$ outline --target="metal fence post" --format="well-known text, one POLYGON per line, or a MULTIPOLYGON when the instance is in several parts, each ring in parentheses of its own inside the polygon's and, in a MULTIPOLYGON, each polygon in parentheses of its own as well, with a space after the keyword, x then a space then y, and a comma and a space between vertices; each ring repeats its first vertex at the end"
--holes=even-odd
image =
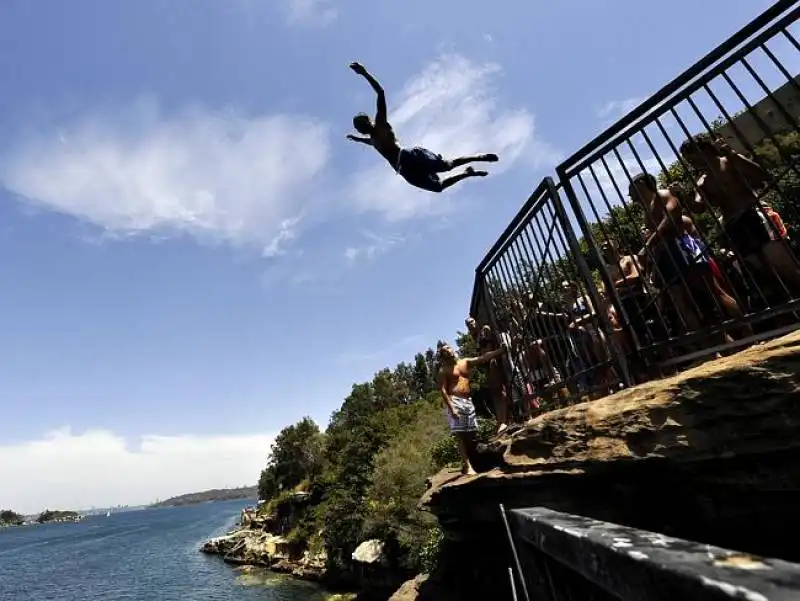
MULTIPOLYGON (((579 242, 562 203, 560 196, 552 178, 546 178, 553 204, 566 236, 580 274, 584 281, 588 293, 598 318, 599 326, 605 334, 608 347, 612 350, 612 356, 618 370, 618 374, 624 385, 629 388, 633 384, 624 353, 615 340, 607 312, 601 310, 602 304, 598 290, 592 278, 591 273, 585 258, 580 251, 579 242)), ((591 252, 600 256, 591 232, 588 227, 584 228, 586 218, 572 200, 574 193, 568 182, 561 181, 562 185, 566 191, 591 252)), ((599 261, 600 272, 605 285, 612 295, 614 304, 618 311, 622 309, 621 304, 610 276, 604 264, 599 261)), ((627 316, 624 316, 626 327, 628 324, 627 316)))

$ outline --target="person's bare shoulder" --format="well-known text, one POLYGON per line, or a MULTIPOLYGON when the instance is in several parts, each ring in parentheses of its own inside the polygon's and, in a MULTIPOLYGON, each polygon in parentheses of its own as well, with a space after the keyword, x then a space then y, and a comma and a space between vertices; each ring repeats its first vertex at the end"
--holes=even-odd
POLYGON ((456 363, 456 370, 459 375, 464 375, 468 373, 469 369, 469 359, 465 358, 459 358, 456 363))

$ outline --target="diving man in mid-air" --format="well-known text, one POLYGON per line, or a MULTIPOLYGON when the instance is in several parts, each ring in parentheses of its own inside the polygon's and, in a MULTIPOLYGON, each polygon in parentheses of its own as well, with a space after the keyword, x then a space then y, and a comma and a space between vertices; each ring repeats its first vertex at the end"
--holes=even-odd
POLYGON ((390 123, 387 119, 387 108, 384 90, 375 78, 357 61, 348 65, 355 73, 364 77, 370 84, 377 95, 377 109, 374 121, 365 113, 360 113, 353 118, 354 128, 364 136, 347 135, 349 140, 369 145, 375 148, 404 179, 413 186, 433 192, 441 192, 459 181, 471 177, 483 177, 487 175, 487 171, 478 171, 468 166, 464 171, 441 180, 438 174, 474 162, 497 162, 499 157, 495 154, 483 154, 446 160, 440 155, 421 147, 401 148, 390 123))

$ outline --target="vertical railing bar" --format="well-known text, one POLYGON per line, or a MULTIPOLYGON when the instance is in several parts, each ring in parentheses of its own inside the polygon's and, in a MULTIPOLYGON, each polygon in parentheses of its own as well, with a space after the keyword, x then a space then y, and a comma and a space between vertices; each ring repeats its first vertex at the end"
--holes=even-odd
POLYGON ((515 542, 512 535, 505 508, 503 504, 500 504, 500 511, 503 522, 508 540, 511 547, 514 562, 517 572, 520 576, 521 585, 525 600, 530 601, 530 599, 527 588, 527 584, 524 577, 515 542))
MULTIPOLYGON (((575 340, 573 340, 573 345, 578 356, 579 362, 584 364, 575 376, 577 377, 584 374, 588 377, 603 366, 607 361, 603 358, 594 356, 595 354, 594 341, 588 333, 590 343, 587 341, 585 336, 580 336, 580 344, 576 344, 575 340), (601 363, 593 364, 590 359, 597 359, 601 363)), ((572 248, 572 246, 565 238, 565 234, 569 239, 569 235, 565 232, 561 231, 565 229, 564 222, 568 221, 568 215, 564 212, 563 219, 559 217, 558 212, 553 217, 562 222, 562 227, 557 229, 559 241, 565 252, 565 256, 560 259, 565 260, 573 255, 574 260, 577 262, 576 254, 580 254, 579 242, 576 243, 576 248, 572 248)), ((592 312, 597 317, 602 310, 602 302, 600 306, 592 307, 592 312)), ((584 290, 584 286, 579 285, 578 287, 581 295, 585 297, 588 294, 588 290, 584 290)), ((612 335, 603 331, 601 324, 598 323, 596 328, 608 336, 612 335)), ((613 363, 613 355, 608 357, 608 363, 613 363)), ((579 269, 577 275, 579 280, 583 279, 579 269)), ((568 279, 569 274, 565 273, 561 274, 568 279)), ((589 272, 589 279, 591 282, 591 269, 589 272)), ((554 194, 558 193, 554 186, 554 194)), ((585 286, 588 286, 585 281, 585 286)))
MULTIPOLYGON (((630 213, 632 204, 625 201, 625 195, 619 187, 616 180, 612 175, 611 170, 604 156, 601 162, 626 212, 630 213)), ((657 313, 663 325, 667 323, 660 309, 657 297, 651 300, 648 293, 648 303, 645 307, 641 309, 643 313, 651 305, 655 306, 657 313)), ((617 149, 614 149, 614 155, 620 163, 624 174, 628 181, 631 181, 630 174, 622 158, 617 149)), ((638 340, 638 336, 634 338, 634 350, 638 352, 645 346, 638 340)), ((644 242, 641 233, 641 227, 637 233, 637 238, 643 246, 644 242)), ((636 251, 631 248, 631 254, 636 256, 636 251)), ((643 216, 644 211, 639 206, 643 216)), ((611 216, 616 222, 616 217, 611 216)), ((643 279, 646 274, 642 273, 643 279)), ((618 228, 621 224, 617 223, 618 228)), ((636 225, 645 225, 643 223, 636 225)))
MULTIPOLYGON (((548 337, 552 339, 555 348, 559 356, 557 358, 560 368, 559 372, 562 379, 567 375, 566 362, 569 356, 569 345, 562 337, 563 332, 557 328, 551 317, 543 320, 542 329, 550 334, 548 337)), ((551 245, 557 223, 556 219, 552 215, 552 224, 549 226, 549 230, 545 247, 545 256, 547 260, 543 262, 541 272, 548 280, 552 280, 553 272, 551 267, 552 259, 551 245)), ((540 234, 544 234, 541 231, 542 225, 538 220, 533 223, 540 229, 540 234)), ((542 282, 541 276, 538 281, 542 282)))
POLYGON ((514 601, 518 601, 518 599, 514 574, 512 567, 508 567, 508 573, 510 585, 512 600, 514 601))
MULTIPOLYGON (((600 256, 600 253, 588 222, 572 185, 570 178, 566 177, 564 168, 560 165, 557 169, 561 184, 567 196, 576 219, 591 253, 595 256, 600 256)), ((609 291, 616 306, 622 305, 612 281, 606 265, 602 261, 598 261, 598 265, 601 278, 609 291)), ((620 374, 627 388, 630 386, 627 367, 620 374)))
POLYGON ((784 35, 795 47, 799 52, 800 50, 800 43, 798 43, 796 39, 789 33, 788 29, 782 29, 781 31, 784 35))
MULTIPOLYGON (((791 159, 791 157, 787 157, 781 146, 775 138, 775 134, 754 109, 746 98, 730 78, 727 73, 723 73, 722 76, 740 100, 747 108, 748 112, 752 117, 764 134, 764 137, 769 139, 775 145, 776 149, 782 160, 787 162, 792 169, 796 174, 800 174, 791 159)), ((740 138, 740 141, 745 148, 754 158, 757 161, 754 148, 743 134, 714 93, 706 85, 704 88, 718 108, 729 122, 732 128, 740 138)))
MULTIPOLYGON (((797 175, 798 171, 791 159, 787 159, 780 146, 769 128, 757 114, 727 75, 723 73, 723 76, 734 92, 745 105, 764 134, 773 143, 779 155, 797 175)), ((757 156, 753 147, 745 137, 716 96, 707 86, 706 91, 718 108, 729 121, 732 128, 746 150, 757 161, 757 156)), ((771 271, 774 277, 783 289, 784 293, 788 294, 790 298, 794 298, 794 293, 790 291, 787 284, 774 267, 763 255, 763 251, 759 251, 762 267, 771 271)), ((787 206, 791 206, 791 201, 785 197, 780 187, 776 185, 775 190, 785 201, 789 201, 787 206)), ((760 211, 761 195, 753 193, 756 199, 756 209, 760 211)), ((767 226, 773 233, 777 232, 771 221, 767 219, 767 226)), ((796 268, 799 264, 796 256, 791 253, 796 268)), ((762 170, 767 173, 766 169, 759 164, 762 170)), ((740 172, 740 177, 745 178, 740 172)))
MULTIPOLYGON (((732 252, 741 265, 745 266, 746 262, 735 247, 731 242, 729 235, 721 225, 714 218, 715 228, 719 229, 722 239, 727 241, 726 245, 732 252)), ((713 131, 709 124, 692 99, 688 97, 687 102, 698 117, 701 122, 708 132, 713 131)), ((688 140, 693 139, 693 135, 673 107, 671 111, 681 129, 688 140)), ((701 193, 697 185, 698 180, 697 172, 693 169, 687 171, 687 176, 692 177, 693 187, 696 193, 701 193)), ((754 279, 750 278, 763 302, 768 306, 770 306, 762 289, 754 279)), ((703 203, 707 210, 712 216, 716 216, 715 212, 705 198, 703 198, 703 203)), ((720 183, 723 193, 727 194, 728 190, 724 183, 720 183)))
POLYGON ((618 374, 625 387, 630 387, 632 383, 629 373, 626 359, 619 348, 613 341, 612 329, 609 321, 607 312, 599 310, 602 305, 597 288, 591 276, 591 272, 584 257, 580 251, 578 239, 573 230, 564 207, 560 200, 560 196, 556 190, 552 179, 547 177, 553 199, 554 208, 561 223, 562 228, 567 237, 575 257, 579 272, 584 279, 590 299, 598 314, 600 325, 611 341, 619 370, 618 374))
MULTIPOLYGON (((687 176, 691 176, 692 170, 670 138, 665 128, 659 119, 656 119, 655 122, 660 132, 676 157, 677 161, 687 176)), ((706 242, 709 252, 711 252, 710 247, 711 242, 717 239, 722 232, 719 224, 715 218, 713 221, 713 230, 712 234, 717 233, 706 242)), ((744 312, 745 303, 739 296, 738 291, 732 286, 730 287, 735 299, 744 312)), ((692 177, 692 192, 696 194, 696 181, 692 177)), ((662 165, 662 169, 666 175, 667 172, 662 165)), ((673 110, 673 115, 680 122, 676 115, 673 110)), ((686 129, 681 122, 682 129, 686 129)))
MULTIPOLYGON (((612 297, 612 303, 620 316, 624 327, 631 335, 634 345, 635 351, 640 352, 642 348, 641 342, 638 340, 638 336, 634 331, 631 320, 621 302, 618 306, 613 300, 620 297, 618 294, 612 297)), ((592 164, 589 168, 590 174, 595 185, 598 189, 606 205, 610 207, 610 204, 592 164)), ((602 219, 598 215, 597 225, 606 241, 611 239, 606 230, 606 226, 602 219)), ((613 175, 608 167, 604 157, 602 157, 601 162, 605 168, 610 180, 616 185, 613 175)), ((609 207, 609 217, 620 232, 621 230, 620 225, 612 210, 609 207)), ((588 195, 586 185, 583 181, 582 177, 579 173, 578 178, 584 191, 588 195)), ((597 258, 598 262, 602 261, 603 256, 601 251, 597 258)), ((623 201, 623 208, 627 209, 623 201)), ((596 209, 592 211, 597 215, 596 209)), ((591 207, 595 203, 590 203, 591 207)))
MULTIPOLYGON (((800 83, 798 83, 797 78, 792 76, 769 48, 765 42, 760 45, 760 49, 767 55, 775 66, 786 78, 788 83, 798 92, 800 92, 800 83)), ((797 50, 800 51, 800 46, 797 50)))
MULTIPOLYGON (((662 172, 668 173, 668 169, 661 158, 646 131, 643 129, 641 132, 644 139, 657 161, 662 172)), ((706 285, 706 294, 711 297, 716 307, 719 311, 721 315, 725 316, 725 311, 713 291, 706 285)), ((705 252, 706 260, 712 259, 711 248, 703 236, 701 239, 705 247, 705 252)), ((688 281, 682 277, 685 285, 689 291, 691 296, 694 297, 688 287, 688 281)), ((678 202, 682 204, 678 197, 678 202)), ((682 228, 682 223, 680 227, 682 228)))
MULTIPOLYGON (((706 92, 725 118, 728 120, 730 125, 740 142, 749 153, 757 160, 752 146, 743 134, 722 104, 708 86, 703 86, 706 92)), ((748 109, 756 122, 759 126, 766 134, 775 145, 778 152, 781 158, 785 159, 779 145, 773 140, 768 128, 758 116, 738 89, 725 72, 722 76, 734 91, 734 92, 748 109)), ((792 294, 772 265, 767 261, 762 261, 764 267, 772 271, 772 273, 783 288, 783 291, 792 297, 792 294)), ((742 179, 746 180, 743 174, 736 168, 735 164, 730 163, 734 170, 742 179)), ((757 209, 760 204, 760 197, 753 191, 756 202, 757 209)), ((760 164, 759 165, 765 173, 769 173, 760 164)), ((791 160, 788 165, 792 166, 791 160)), ((779 188, 777 193, 781 194, 779 188)), ((733 250, 736 254, 736 249, 733 250)), ((710 127, 707 126, 711 132, 710 127)), ((797 264, 796 258, 795 263, 797 264)))
MULTIPOLYGON (((701 315, 700 309, 694 294, 693 295, 684 274, 678 265, 672 253, 667 253, 667 257, 678 275, 681 284, 686 292, 697 315, 701 315)), ((634 146, 628 140, 627 142, 636 162, 643 173, 649 173, 634 146)), ((675 230, 678 231, 679 224, 676 224, 671 215, 665 213, 675 230)), ((681 319, 684 329, 689 330, 685 320, 680 315, 681 311, 676 311, 681 319)), ((675 285, 675 282, 668 282, 664 281, 665 287, 668 289, 675 285)), ((656 182, 656 194, 658 194, 658 185, 656 182)), ((653 223, 654 228, 660 224, 653 223)), ((680 227, 683 227, 681 222, 680 227)), ((656 254, 652 253, 653 257, 656 254)))
POLYGON ((748 72, 758 84, 764 92, 766 97, 770 99, 775 106, 782 115, 796 130, 800 128, 800 126, 793 116, 775 96, 773 93, 746 59, 746 57, 742 57, 741 62, 745 67, 748 72))

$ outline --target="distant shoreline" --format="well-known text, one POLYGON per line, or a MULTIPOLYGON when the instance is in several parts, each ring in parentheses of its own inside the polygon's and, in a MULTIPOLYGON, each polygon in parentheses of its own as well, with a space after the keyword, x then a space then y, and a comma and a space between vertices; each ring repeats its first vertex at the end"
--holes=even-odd
POLYGON ((214 489, 181 495, 157 502, 149 506, 150 508, 169 507, 175 507, 199 504, 207 502, 222 501, 245 500, 257 500, 258 496, 258 491, 256 486, 250 486, 231 489, 214 489))
POLYGON ((76 511, 50 510, 46 510, 36 517, 30 516, 24 516, 21 514, 15 514, 14 520, 5 520, 0 523, 0 529, 4 529, 61 523, 75 523, 84 520, 85 516, 76 511))

